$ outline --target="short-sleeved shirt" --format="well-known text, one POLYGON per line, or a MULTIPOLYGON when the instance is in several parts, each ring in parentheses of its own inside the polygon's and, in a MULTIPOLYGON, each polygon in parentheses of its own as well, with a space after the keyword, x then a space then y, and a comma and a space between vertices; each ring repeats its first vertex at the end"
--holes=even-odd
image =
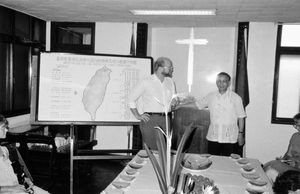
MULTIPOLYGON (((165 112, 165 105, 167 105, 168 106, 172 98, 175 93, 175 86, 174 82, 171 78, 167 77, 165 77, 163 82, 160 81, 158 77, 154 74, 151 75, 143 80, 134 88, 129 97, 129 107, 132 108, 138 108, 139 111, 144 112, 165 112)), ((170 111, 170 107, 169 110, 167 111, 170 111)))
POLYGON ((201 109, 207 107, 210 112, 210 124, 207 136, 207 140, 222 143, 236 143, 238 135, 238 127, 237 122, 238 118, 242 118, 247 117, 243 106, 241 97, 235 93, 228 90, 222 95, 217 91, 210 93, 201 100, 196 102, 197 106, 201 109))

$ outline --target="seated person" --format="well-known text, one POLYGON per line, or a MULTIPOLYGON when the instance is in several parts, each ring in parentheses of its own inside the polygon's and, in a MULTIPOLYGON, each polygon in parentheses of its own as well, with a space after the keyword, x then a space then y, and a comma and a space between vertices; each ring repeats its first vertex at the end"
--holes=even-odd
POLYGON ((300 171, 288 170, 278 176, 275 181, 273 185, 273 188, 274 194, 300 194, 300 171))
MULTIPOLYGON (((18 178, 13 169, 12 164, 9 158, 9 153, 7 148, 3 146, 0 146, 0 194, 7 194, 11 193, 26 194, 26 193, 33 194, 48 194, 48 192, 41 189, 41 188, 34 186, 32 182, 29 178, 23 177, 24 179, 23 178, 24 185, 19 184, 18 178)), ((2 139, 6 138, 6 134, 8 130, 8 122, 4 116, 0 114, 0 138, 2 139)))
POLYGON ((300 112, 293 117, 294 123, 294 127, 297 131, 297 132, 293 134, 290 140, 287 152, 285 153, 283 157, 278 158, 277 159, 269 162, 264 165, 264 171, 265 169, 267 175, 273 183, 278 175, 279 174, 281 174, 286 171, 291 170, 295 170, 300 171, 300 112))

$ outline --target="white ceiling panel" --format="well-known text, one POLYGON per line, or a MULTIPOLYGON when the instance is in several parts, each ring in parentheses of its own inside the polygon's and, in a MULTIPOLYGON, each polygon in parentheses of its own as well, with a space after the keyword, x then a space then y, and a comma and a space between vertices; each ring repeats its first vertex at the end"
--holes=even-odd
POLYGON ((180 27, 223 26, 233 26, 240 22, 246 21, 261 22, 285 22, 289 23, 300 22, 300 0, 159 0, 71 0, 0 0, 0 5, 14 9, 39 18, 48 21, 83 22, 94 22, 98 21, 109 22, 145 22, 154 26, 176 26, 180 27), (163 9, 217 9, 217 16, 138 16, 134 16, 128 11, 133 9, 154 9, 158 10, 163 9))

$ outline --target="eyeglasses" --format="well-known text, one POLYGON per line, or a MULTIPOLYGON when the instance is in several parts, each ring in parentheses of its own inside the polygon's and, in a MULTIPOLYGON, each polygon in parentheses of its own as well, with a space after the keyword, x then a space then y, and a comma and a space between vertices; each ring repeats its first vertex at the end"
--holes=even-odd
POLYGON ((172 69, 173 69, 173 66, 163 66, 163 68, 172 69))

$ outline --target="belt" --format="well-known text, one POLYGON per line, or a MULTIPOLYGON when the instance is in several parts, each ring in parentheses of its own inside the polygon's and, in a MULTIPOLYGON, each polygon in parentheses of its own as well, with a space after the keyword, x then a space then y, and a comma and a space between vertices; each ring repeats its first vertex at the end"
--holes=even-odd
MULTIPOLYGON (((144 112, 147 114, 152 115, 165 116, 166 116, 166 114, 161 112, 162 113, 158 112, 144 112)), ((172 112, 168 112, 167 115, 170 116, 172 115, 172 112)))

